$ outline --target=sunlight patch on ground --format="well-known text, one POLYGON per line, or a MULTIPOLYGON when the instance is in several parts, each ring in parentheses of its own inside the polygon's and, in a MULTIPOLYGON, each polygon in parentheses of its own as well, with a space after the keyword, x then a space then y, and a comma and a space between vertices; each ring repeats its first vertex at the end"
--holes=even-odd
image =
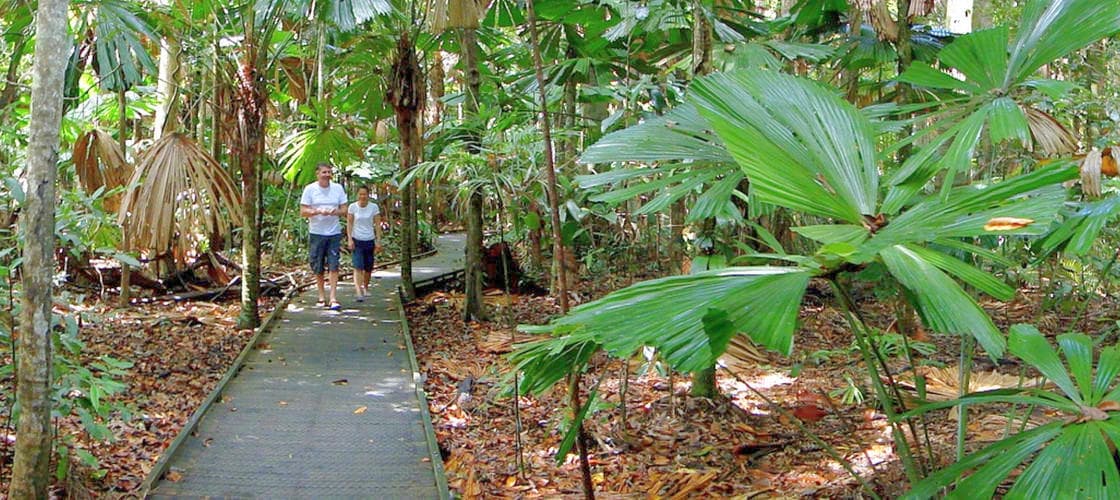
POLYGON ((771 388, 780 385, 792 384, 796 379, 792 378, 781 372, 772 372, 758 377, 748 378, 744 379, 750 386, 758 390, 770 389, 771 388))

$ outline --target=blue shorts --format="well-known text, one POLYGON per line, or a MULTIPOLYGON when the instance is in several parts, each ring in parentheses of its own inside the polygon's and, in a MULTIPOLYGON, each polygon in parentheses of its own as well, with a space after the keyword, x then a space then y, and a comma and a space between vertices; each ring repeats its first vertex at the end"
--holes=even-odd
POLYGON ((322 274, 325 269, 329 271, 338 271, 339 267, 341 234, 332 235, 328 236, 324 235, 310 234, 309 239, 309 258, 311 268, 314 274, 322 274))
POLYGON ((352 262, 354 269, 366 271, 372 270, 375 260, 374 254, 375 244, 375 240, 364 240, 354 239, 354 248, 352 254, 352 262))

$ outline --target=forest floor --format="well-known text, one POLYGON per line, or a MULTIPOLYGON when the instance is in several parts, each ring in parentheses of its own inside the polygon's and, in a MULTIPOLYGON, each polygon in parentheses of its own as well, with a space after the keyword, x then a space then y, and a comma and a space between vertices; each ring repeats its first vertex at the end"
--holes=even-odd
MULTIPOLYGON (((908 486, 885 415, 860 400, 875 401, 863 366, 842 314, 833 308, 827 287, 814 285, 806 296, 791 358, 769 353, 757 361, 734 362, 717 373, 722 397, 713 400, 690 397, 688 375, 665 376, 663 368, 640 357, 630 363, 623 418, 621 402, 623 363, 598 354, 581 383, 584 390, 599 382, 600 399, 587 418, 592 479, 598 493, 606 497, 676 498, 697 497, 860 497, 860 485, 829 452, 831 447, 884 498, 896 497, 908 486), (794 418, 829 446, 824 447, 800 430, 794 418)), ((580 467, 574 451, 558 465, 555 456, 568 417, 566 387, 558 387, 538 397, 519 398, 523 468, 519 473, 513 400, 504 394, 510 369, 504 356, 510 351, 511 324, 543 324, 560 311, 552 297, 514 296, 509 300, 492 290, 487 302, 497 321, 465 324, 459 319, 460 295, 444 292, 433 292, 408 306, 410 324, 451 489, 465 498, 580 496, 580 467)), ((1044 309, 1045 293, 1022 289, 1016 302, 984 304, 1001 328, 1020 322, 1032 322, 1049 335, 1068 330, 1079 312, 1076 306, 1065 312, 1044 309)), ((927 390, 955 393, 959 338, 919 332, 908 341, 917 342, 914 364, 929 366, 927 390)), ((948 409, 928 415, 928 445, 920 450, 940 467, 953 461, 957 423, 948 409)), ((969 451, 1001 438, 1008 427, 1007 408, 974 408, 969 411, 969 451)), ((1116 303, 1099 297, 1093 300, 1079 325, 1081 331, 1116 336, 1116 303)), ((1021 370, 1018 364, 976 356, 973 383, 1018 383, 1021 370)), ((586 301, 627 285, 631 278, 602 278, 581 283, 580 294, 586 301)), ((867 298, 862 312, 872 326, 888 331, 894 316, 883 303, 867 298)), ((897 354, 889 362, 895 377, 906 378, 910 364, 897 354)), ((900 335, 886 336, 880 343, 901 353, 900 335)), ((1053 416, 1037 413, 1030 417, 1032 425, 1053 416)), ((530 337, 518 332, 518 343, 530 337)))
MULTIPOLYGON (((220 302, 191 301, 187 302, 158 301, 122 308, 109 301, 72 305, 69 313, 79 313, 82 320, 78 338, 86 345, 80 356, 84 365, 106 356, 133 363, 120 380, 127 386, 124 391, 106 399, 127 408, 130 419, 116 411, 107 424, 114 438, 102 442, 91 440, 84 431, 82 421, 75 414, 55 419, 56 434, 64 439, 73 439, 75 448, 87 451, 98 459, 98 468, 89 468, 73 458, 69 478, 51 486, 52 496, 67 498, 114 497, 133 497, 155 462, 222 377, 251 338, 253 330, 239 330, 235 327, 240 305, 236 299, 220 302)), ((11 402, 4 399, 6 391, 0 391, 0 498, 6 490, 11 470, 11 446, 14 442, 14 424, 8 418, 11 402)), ((262 319, 275 307, 279 298, 261 298, 262 319)), ((11 351, 0 347, 0 365, 11 363, 11 351)), ((11 376, 0 379, 0 387, 12 388, 11 376)))
MULTIPOLYGON (((794 356, 787 358, 767 353, 758 361, 732 363, 718 374, 722 398, 711 400, 689 397, 687 375, 665 376, 662 365, 642 359, 630 362, 624 420, 619 407, 623 362, 597 357, 582 384, 585 389, 603 377, 599 390, 602 399, 587 420, 595 489, 621 497, 720 497, 857 496, 860 486, 824 448, 798 429, 794 417, 846 460, 884 497, 894 497, 907 486, 884 415, 859 401, 858 395, 873 401, 853 340, 826 287, 813 286, 805 298, 794 356)), ((486 303, 500 321, 463 324, 459 319, 460 295, 443 292, 432 293, 408 305, 412 331, 451 488, 462 497, 579 496, 579 464, 571 454, 558 465, 554 458, 567 405, 564 388, 520 399, 525 472, 518 473, 512 399, 501 395, 514 324, 543 324, 560 311, 552 297, 515 296, 510 300, 492 291, 486 303), (460 390, 468 377, 474 383, 465 398, 460 390)), ((117 412, 107 423, 114 436, 106 442, 94 441, 83 433, 79 417, 55 418, 56 432, 99 460, 96 470, 72 461, 70 478, 51 487, 58 497, 133 497, 152 466, 248 342, 252 331, 235 329, 238 301, 153 302, 125 308, 89 299, 64 311, 81 317, 82 362, 109 356, 133 363, 121 380, 128 388, 108 399, 128 409, 131 419, 117 412)), ((1079 330, 1110 337, 1101 343, 1115 343, 1117 303, 1097 296, 1081 314, 1079 301, 1055 300, 1039 290, 1022 290, 1014 302, 985 304, 1002 329, 1015 322, 1032 322, 1051 335, 1065 331, 1080 317, 1079 330)), ((12 376, 0 377, 0 490, 6 492, 14 433, 10 416, 12 376)), ((1005 407, 970 410, 970 448, 1001 438, 1007 424, 1005 407)), ((947 411, 930 414, 929 436, 937 463, 951 462, 956 424, 947 411)), ((956 364, 957 337, 917 334, 913 340, 928 342, 916 365, 949 366, 956 364)), ((611 275, 579 283, 582 303, 634 282, 635 276, 611 275)), ((863 312, 873 326, 886 330, 894 317, 884 304, 866 297, 863 312)), ((1021 366, 977 357, 978 371, 994 369, 1016 377, 1021 366)), ((897 355, 891 360, 892 373, 903 373, 909 362, 897 355)), ((0 366, 11 363, 11 350, 0 346, 0 366)), ((261 316, 273 310, 277 298, 263 299, 261 316)), ((1034 422, 1048 415, 1031 415, 1034 422)))

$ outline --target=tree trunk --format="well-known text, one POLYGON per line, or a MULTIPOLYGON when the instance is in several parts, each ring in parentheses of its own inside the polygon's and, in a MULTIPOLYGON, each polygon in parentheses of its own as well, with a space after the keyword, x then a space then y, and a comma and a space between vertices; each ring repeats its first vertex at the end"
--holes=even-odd
POLYGON ((17 385, 17 400, 21 410, 17 428, 17 438, 8 495, 13 499, 47 498, 51 444, 51 349, 52 277, 54 273, 55 186, 63 102, 63 88, 69 41, 67 37, 67 0, 39 0, 36 18, 36 33, 27 160, 27 195, 21 217, 20 240, 24 243, 22 270, 23 291, 19 325, 17 385))
MULTIPOLYGON (((692 54, 693 64, 692 68, 694 77, 705 75, 713 71, 713 66, 711 54, 713 43, 713 27, 706 17, 700 0, 693 0, 693 39, 692 54)), ((718 389, 716 385, 715 366, 692 373, 691 396, 711 398, 718 396, 718 389)), ((704 224, 709 236, 713 234, 714 224, 709 222, 704 224)))
MULTIPOLYGON (((569 307, 568 300, 567 273, 563 243, 561 233, 557 184, 551 134, 547 95, 537 30, 535 9, 533 0, 527 0, 527 18, 540 107, 540 125, 543 137, 546 175, 550 207, 550 217, 552 222, 554 261, 558 270, 558 291, 560 298, 561 313, 567 314, 569 307)), ((584 497, 589 500, 594 499, 594 489, 587 448, 587 439, 582 422, 579 422, 576 442, 579 458, 584 497)), ((573 419, 577 418, 581 411, 580 394, 580 383, 581 372, 577 367, 571 375, 569 400, 573 419)))
MULTIPOLYGON (((412 301, 416 295, 412 272, 413 256, 413 241, 415 237, 415 219, 414 196, 415 181, 404 186, 401 190, 401 221, 402 231, 400 245, 401 258, 400 259, 402 288, 404 296, 401 300, 412 301)), ((413 157, 413 135, 404 128, 410 126, 411 122, 403 122, 398 119, 398 123, 401 127, 401 137, 400 166, 402 175, 406 175, 414 164, 413 157)))
POLYGON ((994 23, 992 0, 974 0, 972 14, 973 31, 976 31, 992 27, 994 23))
POLYGON ((243 193, 242 268, 241 308, 237 324, 240 329, 256 328, 260 321, 257 301, 260 291, 260 181, 259 162, 264 150, 264 140, 266 88, 259 70, 260 50, 254 35, 256 28, 253 22, 252 9, 248 9, 243 57, 236 75, 237 86, 235 94, 239 134, 237 149, 238 164, 241 172, 243 193))
MULTIPOLYGON (((464 321, 479 320, 484 319, 482 296, 483 288, 482 254, 483 236, 483 202, 482 193, 476 189, 469 196, 467 211, 467 240, 465 253, 466 265, 464 276, 465 300, 463 315, 464 321)), ((478 67, 480 50, 478 43, 476 30, 472 28, 460 28, 465 81, 464 119, 469 121, 477 115, 479 108, 479 98, 481 79, 478 67)), ((480 154, 482 148, 476 135, 467 141, 467 150, 473 154, 480 154)))
MULTIPOLYGON (((913 55, 911 39, 910 19, 908 15, 912 1, 910 0, 897 0, 897 4, 898 19, 897 28, 898 38, 897 43, 898 63, 897 68, 900 75, 908 69, 913 59, 913 55)), ((899 90, 900 96, 906 92, 910 87, 901 84, 899 90)))
POLYGON ((167 33, 161 41, 160 50, 159 71, 157 89, 161 102, 156 110, 153 134, 153 139, 157 140, 165 134, 177 132, 180 126, 179 119, 179 89, 182 71, 180 64, 181 45, 176 34, 167 33))
POLYGON ((530 256, 532 268, 536 270, 543 270, 542 234, 543 220, 540 216, 540 211, 535 201, 530 201, 530 205, 529 212, 536 215, 537 227, 528 230, 528 236, 530 240, 530 256))
MULTIPOLYGON (((421 153, 417 124, 417 120, 421 120, 426 95, 423 75, 420 70, 413 43, 405 32, 398 40, 396 57, 393 62, 390 83, 387 93, 387 98, 394 110, 401 139, 400 161, 402 175, 406 174, 420 157, 421 153)), ((401 275, 404 300, 415 299, 415 288, 412 275, 412 261, 416 235, 414 184, 410 183, 401 190, 402 235, 401 242, 401 275)))

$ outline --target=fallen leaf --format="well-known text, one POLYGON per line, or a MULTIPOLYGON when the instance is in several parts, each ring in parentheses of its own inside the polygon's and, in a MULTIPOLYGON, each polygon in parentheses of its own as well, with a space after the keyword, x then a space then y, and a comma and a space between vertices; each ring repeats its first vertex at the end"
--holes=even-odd
POLYGON ((815 404, 805 404, 794 409, 792 412, 794 416, 801 420, 809 422, 816 422, 824 418, 828 413, 815 404))
POLYGON ((368 408, 367 406, 362 406, 354 410, 353 414, 362 414, 366 412, 368 408))
POLYGON ((340 379, 332 381, 331 383, 335 385, 339 385, 341 386, 348 385, 348 379, 342 378, 344 379, 340 379))
POLYGON ((182 474, 176 471, 172 470, 167 473, 164 478, 168 481, 173 482, 180 482, 183 478, 182 474))

